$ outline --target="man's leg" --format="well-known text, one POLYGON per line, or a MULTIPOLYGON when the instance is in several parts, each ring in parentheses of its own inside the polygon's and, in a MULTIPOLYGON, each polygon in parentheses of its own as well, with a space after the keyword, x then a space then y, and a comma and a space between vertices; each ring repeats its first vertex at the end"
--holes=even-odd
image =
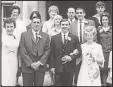
POLYGON ((34 81, 34 86, 43 86, 44 80, 45 72, 40 72, 36 71, 34 77, 35 78, 34 81))
POLYGON ((34 73, 26 73, 22 72, 23 80, 23 86, 33 86, 34 77, 34 73))
POLYGON ((74 80, 74 84, 77 85, 77 83, 79 72, 81 65, 81 61, 76 67, 75 71, 74 80))
POLYGON ((73 82, 73 73, 71 72, 66 72, 65 69, 62 73, 61 77, 61 81, 63 86, 72 86, 73 82))
POLYGON ((59 73, 55 73, 55 86, 62 86, 61 81, 61 73, 63 72, 57 72, 59 73))

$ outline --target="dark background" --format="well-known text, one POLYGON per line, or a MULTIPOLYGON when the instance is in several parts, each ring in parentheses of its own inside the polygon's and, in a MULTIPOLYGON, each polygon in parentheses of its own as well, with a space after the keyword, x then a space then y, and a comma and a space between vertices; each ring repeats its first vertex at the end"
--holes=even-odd
MULTIPOLYGON (((95 4, 96 6, 97 1, 47 1, 46 6, 47 7, 46 10, 47 12, 45 13, 48 13, 48 9, 51 5, 55 5, 58 6, 60 13, 64 18, 67 18, 67 9, 70 7, 72 7, 76 9, 77 7, 81 7, 85 9, 86 13, 86 18, 88 18, 94 15, 95 13, 96 15, 96 9, 95 4)), ((112 15, 112 1, 102 1, 105 3, 106 7, 106 11, 111 14, 109 15, 112 15)), ((47 16, 47 21, 49 18, 49 14, 47 14, 46 18, 47 16)))

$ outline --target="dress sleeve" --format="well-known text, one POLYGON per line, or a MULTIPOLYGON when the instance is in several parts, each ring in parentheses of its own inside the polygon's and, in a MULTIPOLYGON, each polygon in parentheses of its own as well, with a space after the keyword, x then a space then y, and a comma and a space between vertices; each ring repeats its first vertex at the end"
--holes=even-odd
POLYGON ((48 33, 47 22, 44 22, 42 29, 42 32, 48 33))
POLYGON ((103 46, 99 45, 98 50, 98 56, 96 60, 101 62, 102 63, 98 63, 100 67, 104 67, 104 60, 105 62, 104 57, 102 49, 102 47, 103 46))

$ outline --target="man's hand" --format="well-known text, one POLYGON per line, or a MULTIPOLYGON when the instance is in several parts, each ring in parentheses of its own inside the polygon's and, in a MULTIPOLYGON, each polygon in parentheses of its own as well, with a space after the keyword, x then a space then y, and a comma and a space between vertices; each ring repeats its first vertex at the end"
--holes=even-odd
POLYGON ((40 64, 39 62, 35 62, 31 64, 31 67, 36 70, 37 69, 39 68, 40 64))
POLYGON ((31 66, 31 68, 36 69, 36 63, 32 63, 31 66))
POLYGON ((55 74, 55 68, 51 68, 50 71, 55 74))
POLYGON ((63 61, 65 62, 61 64, 64 64, 71 61, 72 60, 70 56, 66 55, 62 58, 62 62, 63 61))

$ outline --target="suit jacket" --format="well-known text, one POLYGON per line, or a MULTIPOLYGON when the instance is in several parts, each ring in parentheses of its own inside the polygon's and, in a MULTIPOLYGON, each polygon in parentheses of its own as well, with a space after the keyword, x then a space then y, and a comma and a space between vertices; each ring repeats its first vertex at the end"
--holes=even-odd
POLYGON ((31 22, 30 24, 26 26, 27 31, 31 30, 32 29, 31 22))
POLYGON ((33 63, 39 61, 44 65, 42 66, 41 64, 39 67, 39 71, 41 72, 45 72, 46 70, 46 62, 48 58, 48 56, 50 52, 50 40, 49 35, 40 31, 39 34, 39 36, 40 34, 42 38, 40 38, 38 42, 36 42, 33 35, 32 30, 25 32, 21 34, 20 46, 20 50, 21 62, 22 72, 28 73, 32 73, 34 70, 29 66, 33 63))
POLYGON ((64 67, 66 71, 69 72, 73 72, 73 71, 75 67, 76 66, 74 66, 76 62, 76 58, 78 58, 81 54, 81 49, 79 41, 77 36, 73 35, 74 34, 69 33, 68 37, 72 38, 71 39, 70 41, 68 40, 66 45, 63 44, 61 33, 59 34, 58 34, 52 37, 51 40, 51 55, 50 59, 51 57, 50 61, 51 59, 50 68, 55 68, 55 71, 58 72, 62 72, 62 71, 64 67), (78 55, 71 55, 72 61, 68 62, 64 64, 62 64, 62 60, 61 60, 64 55, 70 55, 70 53, 72 53, 76 48, 79 52, 78 55))
MULTIPOLYGON (((78 36, 78 20, 74 21, 70 26, 70 33, 71 33, 78 36)), ((89 25, 94 26, 95 26, 95 24, 93 20, 91 20, 85 19, 86 24, 85 22, 84 27, 84 28, 89 25)), ((77 66, 80 62, 82 60, 80 59, 82 58, 78 58, 76 61, 77 66)), ((83 42, 80 43, 82 43, 86 42, 85 38, 83 38, 83 42)), ((83 35, 84 37, 84 32, 83 35)), ((97 42, 96 38, 95 39, 97 42)))

